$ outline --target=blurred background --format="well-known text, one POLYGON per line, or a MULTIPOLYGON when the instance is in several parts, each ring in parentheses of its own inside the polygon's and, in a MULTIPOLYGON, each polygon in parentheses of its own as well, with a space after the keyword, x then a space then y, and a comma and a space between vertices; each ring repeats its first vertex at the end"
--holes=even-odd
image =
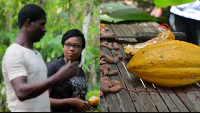
MULTIPOLYGON (((99 12, 100 0, 0 0, 0 69, 1 71, 2 58, 7 48, 11 43, 15 42, 16 37, 19 29, 18 28, 17 15, 20 9, 26 4, 36 4, 42 7, 45 11, 47 15, 47 20, 46 27, 47 31, 45 35, 42 40, 34 45, 35 49, 39 51, 43 57, 46 64, 52 61, 61 55, 62 53, 61 39, 63 34, 67 31, 75 28, 81 30, 84 34, 87 41, 86 46, 83 52, 83 68, 86 74, 86 78, 88 86, 88 92, 86 98, 87 99, 92 96, 99 96, 100 87, 99 82, 99 74, 100 70, 99 67, 100 61, 99 56, 100 52, 99 47, 99 27, 100 21, 99 12)), ((0 112, 8 112, 6 101, 5 88, 4 81, 2 76, 2 72, 0 72, 0 112)), ((99 111, 99 106, 98 105, 98 109, 94 112, 99 111)))
POLYGON ((149 14, 153 16, 158 19, 158 23, 164 23, 169 24, 170 8, 170 6, 162 7, 161 12, 157 12, 156 11, 157 15, 153 14, 153 10, 156 10, 153 8, 156 8, 156 6, 153 0, 101 0, 101 3, 112 3, 112 2, 125 5, 126 6, 132 7, 136 7, 149 14))

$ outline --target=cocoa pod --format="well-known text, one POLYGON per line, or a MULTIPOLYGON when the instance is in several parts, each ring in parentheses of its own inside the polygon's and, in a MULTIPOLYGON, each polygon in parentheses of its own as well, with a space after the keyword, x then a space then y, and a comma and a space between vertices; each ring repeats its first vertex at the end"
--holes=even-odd
POLYGON ((113 43, 108 43, 108 44, 107 48, 111 50, 113 49, 112 44, 113 43))
POLYGON ((107 94, 109 92, 109 88, 105 83, 101 82, 100 83, 100 90, 105 94, 107 94))
POLYGON ((114 63, 113 58, 113 57, 108 56, 110 55, 105 55, 105 58, 107 59, 105 59, 107 63, 113 64, 114 63))
POLYGON ((100 89, 100 97, 104 97, 102 96, 104 95, 102 91, 100 89))
POLYGON ((113 70, 109 72, 108 75, 109 76, 117 75, 119 72, 118 70, 113 70))
POLYGON ((120 81, 116 80, 112 80, 110 81, 114 87, 116 85, 121 85, 120 81))
POLYGON ((109 92, 114 93, 115 93, 121 90, 122 88, 122 86, 120 85, 116 85, 114 86, 110 88, 109 87, 109 92))
POLYGON ((117 64, 119 60, 118 56, 116 56, 113 58, 113 62, 116 64, 117 64))
POLYGON ((102 72, 100 70, 100 77, 102 77, 102 72))

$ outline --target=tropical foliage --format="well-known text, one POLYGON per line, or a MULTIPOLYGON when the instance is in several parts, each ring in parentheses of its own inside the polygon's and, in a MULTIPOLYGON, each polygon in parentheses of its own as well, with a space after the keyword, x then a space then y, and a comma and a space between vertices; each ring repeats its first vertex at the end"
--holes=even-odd
MULTIPOLYGON (((14 42, 19 31, 17 21, 17 15, 20 9, 26 4, 36 4, 41 6, 45 11, 47 15, 47 22, 46 27, 47 31, 45 35, 42 40, 34 45, 35 49, 39 51, 43 57, 46 64, 52 61, 58 57, 62 54, 61 40, 62 36, 66 31, 74 28, 79 29, 83 32, 87 39, 87 45, 83 53, 83 68, 87 76, 87 81, 89 89, 88 94, 93 95, 89 92, 99 92, 99 53, 100 55, 99 46, 99 8, 100 0, 0 0, 0 64, 2 64, 2 59, 6 49, 10 44, 14 42), (89 14, 89 20, 86 21, 86 18, 89 14)), ((4 80, 0 71, 0 92, 1 90, 0 97, 0 111, 8 111, 7 106, 6 108, 5 91, 4 80)), ((0 70, 2 68, 0 65, 0 70)))

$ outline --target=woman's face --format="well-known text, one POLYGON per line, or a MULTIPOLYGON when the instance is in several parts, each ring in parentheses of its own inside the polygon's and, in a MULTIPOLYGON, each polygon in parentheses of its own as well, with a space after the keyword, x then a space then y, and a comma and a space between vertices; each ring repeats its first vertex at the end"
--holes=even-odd
POLYGON ((67 61, 72 60, 70 61, 74 61, 77 60, 80 55, 81 55, 82 49, 82 40, 80 38, 76 37, 72 37, 67 40, 65 42, 63 47, 64 55, 67 61))

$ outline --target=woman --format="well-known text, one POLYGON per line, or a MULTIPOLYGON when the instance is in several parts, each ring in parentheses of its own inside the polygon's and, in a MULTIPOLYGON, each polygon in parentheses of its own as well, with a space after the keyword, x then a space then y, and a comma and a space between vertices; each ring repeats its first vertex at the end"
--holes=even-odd
MULTIPOLYGON (((67 80, 64 80, 60 83, 53 86, 49 90, 50 97, 51 109, 53 111, 67 112, 86 111, 90 109, 90 107, 85 100, 85 96, 87 92, 87 84, 86 84, 84 71, 80 68, 79 69, 79 74, 67 80)), ((82 51, 85 47, 85 40, 84 36, 80 31, 76 29, 72 29, 65 33, 63 36, 61 44, 62 44, 64 54, 56 60, 48 64, 48 77, 52 76, 55 73, 65 64, 68 62, 79 61, 80 64, 81 58, 81 53, 82 51)))

